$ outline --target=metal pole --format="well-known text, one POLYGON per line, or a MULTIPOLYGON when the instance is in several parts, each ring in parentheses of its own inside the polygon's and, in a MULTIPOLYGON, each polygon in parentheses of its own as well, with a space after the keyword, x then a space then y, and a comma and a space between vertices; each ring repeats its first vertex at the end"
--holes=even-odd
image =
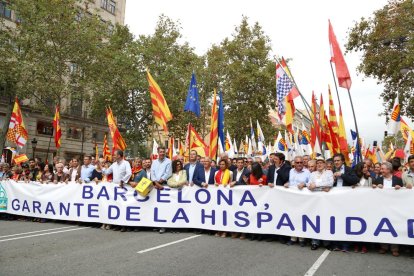
MULTIPOLYGON (((353 115, 355 126, 357 137, 357 143, 359 143, 359 132, 357 123, 354 109, 352 98, 350 92, 350 91, 351 90, 347 89, 348 90, 348 94, 351 105, 353 115)), ((361 160, 357 160, 358 163, 361 160)), ((362 156, 361 157, 362 159, 362 156)))
POLYGON ((46 160, 44 161, 48 160, 48 156, 50 148, 51 140, 53 136, 50 136, 48 147, 47 151, 46 160))
POLYGON ((339 95, 338 90, 336 79, 335 75, 333 70, 332 61, 330 61, 330 65, 332 73, 332 74, 334 81, 336 92, 338 100, 338 102, 341 109, 341 104, 339 95))

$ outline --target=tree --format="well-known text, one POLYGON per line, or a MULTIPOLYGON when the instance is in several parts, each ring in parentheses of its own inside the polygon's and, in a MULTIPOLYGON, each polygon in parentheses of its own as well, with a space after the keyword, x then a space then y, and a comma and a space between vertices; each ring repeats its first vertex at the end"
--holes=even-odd
POLYGON ((252 26, 249 25, 247 17, 243 17, 239 26, 235 28, 235 33, 229 38, 225 38, 219 45, 215 45, 210 48, 206 54, 207 68, 206 82, 205 87, 211 90, 215 87, 223 91, 223 99, 225 107, 225 128, 234 135, 237 141, 244 139, 245 135, 250 133, 250 117, 255 125, 258 119, 264 134, 267 139, 273 139, 277 134, 269 119, 268 115, 270 109, 275 107, 275 64, 270 55, 270 40, 264 33, 261 27, 257 22, 252 26))
POLYGON ((373 17, 367 18, 363 18, 353 26, 350 31, 348 41, 346 47, 348 51, 362 52, 362 61, 357 70, 366 76, 376 78, 378 82, 384 84, 385 88, 381 94, 384 104, 384 113, 388 119, 390 110, 392 109, 394 100, 398 92, 402 113, 411 118, 414 118, 414 28, 414 3, 410 0, 389 0, 388 4, 381 9, 374 12, 373 17))

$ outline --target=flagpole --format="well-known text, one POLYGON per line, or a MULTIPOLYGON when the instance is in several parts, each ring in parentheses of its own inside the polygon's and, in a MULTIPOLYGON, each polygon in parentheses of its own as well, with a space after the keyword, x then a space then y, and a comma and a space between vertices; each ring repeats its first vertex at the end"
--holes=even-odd
MULTIPOLYGON (((353 116, 355 127, 356 132, 357 136, 357 142, 359 145, 359 132, 357 123, 356 118, 354 107, 352 99, 350 92, 350 90, 349 88, 347 89, 350 102, 353 116)), ((341 107, 338 90, 337 86, 336 77, 333 70, 332 61, 330 61, 330 64, 333 77, 337 94, 339 106, 341 107)), ((358 153, 356 156, 359 159, 358 153)), ((356 161, 359 162, 359 160, 356 161)), ((360 154, 362 155, 362 153, 360 154)), ((362 156, 360 157, 362 158, 362 156)))
POLYGON ((47 159, 48 161, 48 156, 50 148, 51 140, 53 136, 54 135, 50 136, 48 147, 47 152, 46 158, 45 163, 47 159))

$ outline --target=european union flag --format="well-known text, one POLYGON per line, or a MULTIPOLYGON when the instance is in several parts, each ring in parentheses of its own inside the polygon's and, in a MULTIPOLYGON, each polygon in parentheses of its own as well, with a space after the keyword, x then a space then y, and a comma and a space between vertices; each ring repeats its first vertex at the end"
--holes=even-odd
POLYGON ((184 111, 188 111, 192 112, 198 117, 200 117, 200 107, 198 91, 195 74, 193 72, 192 76, 188 91, 187 97, 184 109, 184 111))
POLYGON ((221 141, 223 149, 225 150, 225 144, 224 125, 224 111, 223 98, 222 91, 220 91, 219 94, 219 99, 218 118, 218 135, 221 141))

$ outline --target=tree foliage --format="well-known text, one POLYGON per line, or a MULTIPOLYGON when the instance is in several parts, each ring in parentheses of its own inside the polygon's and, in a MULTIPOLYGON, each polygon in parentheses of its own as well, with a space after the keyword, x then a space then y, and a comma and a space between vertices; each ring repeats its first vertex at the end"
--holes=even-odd
POLYGON ((274 61, 270 56, 270 40, 264 33, 261 27, 257 22, 253 25, 249 25, 248 18, 243 17, 240 25, 235 28, 235 32, 230 38, 226 38, 218 45, 213 46, 206 55, 208 78, 206 82, 210 89, 213 87, 217 87, 223 91, 225 110, 225 127, 236 137, 237 141, 243 139, 245 135, 250 133, 250 117, 255 125, 258 120, 266 137, 276 137, 276 132, 270 121, 268 116, 270 108, 275 108, 275 65, 274 61))
POLYGON ((391 0, 383 8, 374 12, 373 16, 369 18, 363 18, 353 26, 350 31, 348 41, 346 47, 348 51, 362 52, 362 61, 357 70, 367 76, 376 78, 378 82, 384 84, 385 88, 381 95, 383 99, 386 116, 392 108, 395 97, 399 93, 399 101, 402 108, 402 113, 414 119, 414 7, 414 3, 410 0, 391 0))

